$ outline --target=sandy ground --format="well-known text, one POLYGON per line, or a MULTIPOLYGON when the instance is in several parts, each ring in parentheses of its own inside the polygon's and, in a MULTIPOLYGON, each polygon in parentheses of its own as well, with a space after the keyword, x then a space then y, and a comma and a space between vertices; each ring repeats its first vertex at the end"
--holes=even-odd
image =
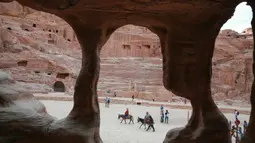
MULTIPOLYGON (((219 108, 223 108, 234 109, 236 108, 240 110, 246 110, 250 111, 251 110, 251 106, 250 104, 242 103, 236 103, 232 105, 228 105, 221 102, 216 102, 216 103, 219 108)), ((170 105, 176 105, 187 106, 191 107, 190 103, 188 101, 187 104, 185 104, 182 102, 159 102, 155 101, 155 102, 147 100, 138 99, 134 99, 135 102, 141 102, 153 104, 157 104, 170 105)), ((53 93, 48 93, 44 94, 40 93, 34 93, 34 96, 39 97, 37 96, 48 97, 66 97, 70 98, 70 102, 71 101, 73 97, 69 94, 65 93, 51 92, 53 93)), ((125 101, 132 101, 132 99, 131 98, 117 97, 111 97, 111 99, 115 99, 125 101)), ((105 99, 105 97, 97 97, 100 99, 105 99)))
MULTIPOLYGON (((159 143, 163 141, 167 131, 175 127, 180 127, 184 126, 187 122, 187 114, 192 111, 185 110, 173 109, 167 109, 170 111, 170 115, 169 124, 160 123, 159 107, 149 107, 134 105, 128 105, 114 104, 109 107, 111 108, 104 108, 104 104, 100 104, 101 114, 101 136, 104 142, 105 143, 159 143), (155 123, 156 132, 149 131, 149 133, 143 129, 139 129, 139 125, 136 120, 138 116, 140 117, 144 117, 146 110, 154 117, 155 123), (123 124, 125 123, 120 124, 120 120, 117 119, 118 113, 124 114, 126 108, 129 108, 130 112, 135 118, 135 124, 123 124)), ((61 101, 43 100, 42 102, 46 106, 48 113, 60 119, 65 117, 70 111, 72 107, 73 103, 70 101, 61 101)), ((248 121, 249 117, 248 115, 240 115, 239 117, 241 121, 246 120, 248 121)), ((225 114, 226 117, 231 120, 235 120, 233 114, 225 114)))

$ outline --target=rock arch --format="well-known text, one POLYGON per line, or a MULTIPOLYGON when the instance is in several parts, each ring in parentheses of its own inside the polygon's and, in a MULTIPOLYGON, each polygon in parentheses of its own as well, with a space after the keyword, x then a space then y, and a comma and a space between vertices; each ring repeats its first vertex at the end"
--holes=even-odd
POLYGON ((53 88, 55 92, 65 92, 66 88, 65 90, 65 86, 63 82, 61 81, 57 81, 53 84, 53 88))
MULTIPOLYGON (((23 124, 27 126, 30 132, 24 132, 18 127, 18 123, 10 133, 10 127, 3 123, 10 123, 1 121, 1 125, 0 135, 4 135, 8 134, 7 142, 11 142, 19 137, 20 142, 46 142, 51 143, 56 142, 75 143, 102 143, 100 136, 100 113, 97 96, 97 83, 99 76, 100 63, 99 52, 112 33, 119 27, 129 23, 146 27, 156 33, 160 38, 163 57, 163 81, 165 88, 180 96, 190 100, 193 110, 191 117, 188 123, 185 127, 170 130, 165 137, 164 143, 230 143, 229 123, 217 107, 212 98, 211 91, 211 78, 212 58, 215 41, 221 27, 233 14, 239 0, 203 1, 194 1, 184 0, 181 2, 176 1, 168 2, 141 0, 139 2, 108 0, 106 5, 101 1, 95 1, 91 4, 84 5, 85 0, 75 0, 47 2, 42 1, 17 0, 18 2, 35 9, 40 9, 59 16, 67 21, 72 27, 76 33, 82 49, 82 65, 81 70, 76 82, 73 108, 67 117, 59 121, 53 121, 47 116, 34 114, 31 119, 28 113, 22 113, 22 118, 26 114, 23 124), (45 121, 39 123, 35 122, 34 118, 45 121), (84 134, 84 132, 89 132, 89 134, 84 134)), ((251 95, 251 101, 252 107, 249 125, 245 136, 248 142, 255 142, 255 83, 253 83, 251 95)), ((254 0, 247 0, 253 11, 253 18, 255 18, 255 4, 254 0)), ((255 19, 252 20, 253 35, 255 35, 255 19)), ((0 0, 3 2, 9 2, 13 0, 0 0)), ((255 75, 255 66, 252 67, 255 75)))

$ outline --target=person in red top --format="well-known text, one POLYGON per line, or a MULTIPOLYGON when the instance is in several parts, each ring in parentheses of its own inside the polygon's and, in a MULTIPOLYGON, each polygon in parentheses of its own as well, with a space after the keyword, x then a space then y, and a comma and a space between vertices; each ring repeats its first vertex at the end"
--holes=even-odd
POLYGON ((127 118, 129 114, 129 112, 128 107, 125 112, 125 118, 127 118))

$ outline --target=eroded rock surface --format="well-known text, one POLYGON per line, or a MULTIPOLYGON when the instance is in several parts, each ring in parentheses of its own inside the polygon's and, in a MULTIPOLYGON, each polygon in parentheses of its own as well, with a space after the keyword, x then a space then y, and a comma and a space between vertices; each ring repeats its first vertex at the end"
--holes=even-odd
MULTIPOLYGON (((97 83, 99 78, 100 64, 100 52, 102 47, 116 29, 126 24, 130 23, 146 27, 157 34, 161 42, 163 73, 163 83, 165 88, 178 96, 185 98, 190 100, 193 110, 192 115, 187 125, 183 128, 173 129, 167 133, 164 143, 188 143, 192 142, 197 143, 231 143, 230 138, 228 121, 219 110, 213 100, 211 88, 212 66, 214 64, 212 59, 215 45, 216 38, 222 26, 232 15, 237 5, 240 1, 235 0, 209 1, 140 1, 117 1, 109 0, 104 3, 101 1, 91 1, 81 0, 77 1, 71 0, 40 0, 36 1, 32 0, 18 0, 20 3, 35 9, 51 13, 63 18, 66 22, 70 24, 76 34, 77 39, 81 45, 82 60, 80 73, 78 75, 74 89, 74 105, 72 110, 66 119, 58 121, 50 125, 51 136, 58 134, 59 138, 53 138, 46 133, 38 132, 30 132, 26 136, 38 135, 37 137, 25 139, 20 142, 38 142, 39 138, 44 134, 44 142, 73 142, 98 143, 102 142, 99 134, 100 120, 100 113, 97 96, 97 83), (78 129, 82 126, 82 133, 78 129), (69 132, 71 128, 73 132, 69 132), (68 136, 63 136, 63 133, 68 136)), ((250 123, 246 137, 250 142, 254 142, 254 123, 254 112, 252 109, 250 123)), ((238 84, 242 80, 238 71, 238 78, 228 77, 226 82, 238 84)), ((233 32, 226 32, 228 37, 235 38, 243 37, 233 32)), ((252 96, 251 100, 253 108, 255 102, 252 89, 252 96)), ((28 32, 33 31, 25 26, 21 28, 28 32)), ((15 130, 12 134, 22 134, 24 131, 19 132, 15 130)), ((126 45, 122 45, 125 50, 132 46, 126 45)), ((254 10, 254 2, 250 1, 250 4, 254 10)), ((67 41, 75 40, 73 35, 67 41)), ((150 46, 147 44, 143 46, 148 50, 150 46)), ((55 30, 48 30, 48 32, 54 32, 59 33, 55 30)), ((40 129, 44 129, 47 125, 44 124, 40 129)), ((54 43, 54 39, 47 42, 54 43)), ((3 132, 8 127, 3 127, 3 132)), ((65 77, 65 73, 59 77, 65 77)), ((252 24, 254 29, 254 19, 252 24)), ((53 35, 48 35, 50 39, 53 35)))
MULTIPOLYGON (((80 132, 89 127, 82 124, 73 122, 74 121, 70 120, 71 116, 68 118, 57 121, 56 119, 48 114, 44 105, 40 101, 36 100, 34 96, 25 89, 18 83, 17 83, 7 74, 1 71, 0 72, 0 127, 6 130, 0 130, 0 142, 5 143, 19 142, 23 143, 38 142, 36 143, 51 142, 58 142, 60 141, 64 143, 82 141, 87 142, 82 138, 88 137, 87 139, 91 141, 89 133, 80 132), (74 132, 76 133, 74 136, 74 132), (37 139, 42 138, 39 140, 37 139), (62 125, 65 124, 65 126, 62 125)), ((90 129, 91 132, 97 129, 90 129)))
MULTIPOLYGON (((73 93, 75 80, 77 79, 81 63, 81 54, 80 45, 72 28, 65 22, 61 19, 53 15, 37 11, 21 6, 17 2, 1 4, 1 28, 0 67, 4 68, 3 70, 11 74, 14 79, 22 83, 24 87, 33 92, 49 92, 54 91, 54 82, 59 81, 64 83, 67 92, 73 93), (17 67, 17 63, 26 60, 28 65, 17 67), (67 73, 70 75, 60 79, 57 75, 67 73)), ((118 28, 111 36, 103 47, 100 54, 101 60, 101 70, 98 88, 100 97, 108 89, 118 92, 117 96, 130 97, 134 94, 134 88, 130 88, 136 84, 136 96, 146 99, 152 100, 153 96, 159 101, 169 101, 174 94, 170 93, 157 96, 159 92, 164 93, 168 92, 163 88, 162 77, 162 57, 159 37, 151 32, 148 28, 129 25, 118 28)), ((251 84, 253 79, 251 67, 252 61, 252 35, 251 30, 246 29, 241 34, 231 30, 222 30, 216 40, 216 46, 214 50, 213 65, 212 89, 213 97, 217 100, 236 99, 248 102, 251 84)))

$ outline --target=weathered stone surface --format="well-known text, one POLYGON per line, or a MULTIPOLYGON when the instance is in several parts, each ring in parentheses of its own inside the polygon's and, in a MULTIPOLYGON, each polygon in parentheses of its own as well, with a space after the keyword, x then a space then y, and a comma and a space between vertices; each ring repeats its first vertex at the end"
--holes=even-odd
MULTIPOLYGON (((31 127, 31 131, 38 131, 26 134, 15 127, 10 135, 7 125, 2 127, 3 134, 9 134, 14 140, 17 135, 24 134, 19 140, 21 142, 62 142, 67 143, 71 142, 102 143, 99 133, 100 121, 100 114, 97 97, 97 84, 99 77, 100 63, 99 54, 102 47, 116 29, 126 24, 130 23, 146 27, 157 34, 160 38, 163 63, 163 83, 165 88, 178 96, 186 98, 190 100, 193 110, 191 118, 185 128, 171 130, 166 136, 164 143, 188 143, 192 142, 197 143, 230 143, 229 125, 226 119, 217 107, 212 98, 211 86, 211 82, 213 59, 212 61, 215 41, 221 27, 232 15, 236 6, 240 1, 236 0, 208 1, 118 1, 108 0, 104 2, 100 1, 93 1, 81 0, 77 1, 71 0, 50 0, 18 0, 20 3, 35 9, 40 10, 54 14, 66 20, 76 33, 77 39, 81 45, 82 53, 82 59, 81 70, 76 82, 74 94, 74 106, 68 117, 62 120, 53 122, 52 118, 39 118, 47 124, 42 124, 35 129, 31 127), (57 139, 54 135, 58 135, 57 139)), ((254 122, 254 112, 252 109, 250 123, 246 137, 254 142, 254 122)), ((227 84, 245 81, 239 76, 230 76, 225 79, 227 84)), ((142 44, 142 48, 146 56, 150 54, 150 50, 151 44, 142 44)), ((48 33, 48 44, 55 44, 58 40, 53 36, 48 33)), ((128 55, 132 46, 125 43, 123 43, 124 52, 128 55)), ((252 95, 251 102, 253 107, 255 102, 252 90, 252 95)), ((235 38, 240 38, 236 33, 231 33, 235 38)), ((37 123, 33 123, 26 126, 33 127, 37 123)), ((48 32, 54 32, 59 33, 55 30, 49 29, 48 32)), ((254 8, 254 2, 250 1, 250 5, 254 8)), ((67 43, 76 38, 68 38, 67 43)), ((15 110, 13 109, 7 113, 11 114, 15 110)), ((29 116, 33 113, 26 112, 29 116)), ((19 115, 24 112, 18 111, 19 115)), ((26 117, 27 121, 32 118, 26 117)), ((24 31, 31 32, 25 28, 24 31)), ((64 38, 68 35, 64 33, 64 38)))
MULTIPOLYGON (((5 13, 7 8, 9 12, 14 11, 18 16, 1 16, 2 23, 1 28, 2 42, 0 42, 1 46, 0 63, 6 72, 13 74, 14 79, 19 80, 25 87, 34 92, 47 92, 52 91, 52 87, 55 82, 59 80, 56 76, 59 71, 70 73, 70 77, 63 79, 59 79, 64 82, 68 92, 72 93, 74 89, 74 84, 79 72, 81 61, 81 53, 79 44, 72 28, 65 22, 56 16, 33 10, 27 12, 24 6, 24 12, 19 9, 16 2, 12 2, 13 6, 1 4, 3 8, 0 12, 5 13), (29 65, 24 68, 16 68, 16 63, 23 60, 27 60, 29 65), (26 14, 25 19, 17 13, 21 12, 26 14), (39 86, 31 86, 31 82, 36 84, 39 86), (32 73, 30 75, 24 72, 32 73)), ((130 25, 118 28, 111 36, 103 47, 100 54, 101 60, 101 69, 98 89, 101 91, 112 90, 126 92, 117 96, 132 97, 129 93, 129 81, 136 82, 138 93, 146 92, 150 96, 157 94, 155 89, 161 88, 160 92, 167 93, 162 84, 162 57, 160 43, 157 35, 153 34, 149 29, 130 25), (134 58, 125 58, 127 57, 136 57, 134 58)), ((213 95, 221 92, 227 95, 229 91, 235 89, 240 92, 239 96, 222 96, 222 99, 229 98, 247 101, 250 96, 247 96, 251 89, 250 87, 253 79, 251 67, 252 55, 252 35, 249 33, 238 33, 231 30, 222 30, 217 38, 213 61, 213 70, 212 87, 213 95)), ((183 64, 194 61, 189 55, 195 52, 189 48, 184 48, 185 54, 181 55, 187 58, 179 58, 183 64)), ((166 94, 166 96, 159 96, 156 100, 171 100, 172 93, 166 94)), ((142 97, 145 99, 153 99, 150 97, 142 97)))
MULTIPOLYGON (((244 138, 242 141, 245 142, 250 143, 255 142, 255 136, 254 138, 255 131, 255 127, 254 129, 255 125, 255 81, 253 80, 251 92, 251 97, 250 99, 252 107, 250 117, 248 128, 244 138)), ((255 35, 255 2, 251 0, 248 0, 248 5, 250 5, 252 9, 253 13, 253 18, 251 22, 253 34, 254 37, 255 35)), ((255 76, 255 51, 254 49, 253 52, 253 64, 252 66, 253 76, 255 76)), ((253 47, 255 49, 255 39, 253 39, 254 44, 253 47)))
POLYGON ((242 33, 247 34, 248 34, 252 35, 253 33, 252 32, 252 28, 246 28, 245 31, 244 29, 242 33))
MULTIPOLYGON (((9 106, 19 106, 21 107, 33 109, 35 111, 39 113, 46 113, 46 110, 43 104, 35 99, 33 95, 27 92, 27 90, 22 87, 19 83, 14 81, 9 75, 1 71, 0 72, 0 90, 1 94, 0 105, 3 109, 1 109, 1 113, 0 114, 1 118, 1 122, 7 122, 3 120, 7 119, 6 115, 3 113, 8 111, 8 108, 13 108, 9 106)), ((2 125, 1 123, 0 127, 2 125)), ((2 135, 2 134, 0 135, 1 137, 2 135)))

